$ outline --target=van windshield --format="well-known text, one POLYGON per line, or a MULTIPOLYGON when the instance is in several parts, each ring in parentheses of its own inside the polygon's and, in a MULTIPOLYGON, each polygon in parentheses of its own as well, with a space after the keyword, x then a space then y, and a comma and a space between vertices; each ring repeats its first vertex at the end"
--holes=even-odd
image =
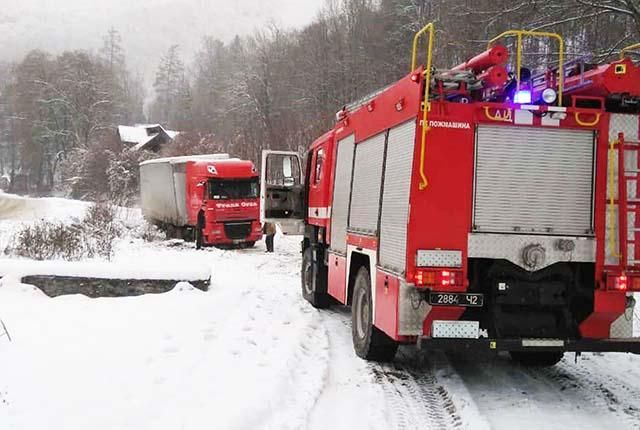
POLYGON ((258 178, 252 178, 248 179, 209 179, 209 195, 210 199, 218 200, 239 199, 246 199, 257 198, 259 194, 259 185, 258 178))

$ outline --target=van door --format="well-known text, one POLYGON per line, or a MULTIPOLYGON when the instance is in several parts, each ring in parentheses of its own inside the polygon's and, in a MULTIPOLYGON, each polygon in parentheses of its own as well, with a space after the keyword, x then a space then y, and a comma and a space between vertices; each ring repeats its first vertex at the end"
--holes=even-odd
POLYGON ((261 175, 261 221, 273 222, 279 224, 284 234, 303 234, 305 214, 304 205, 304 188, 301 158, 296 152, 266 150, 262 152, 261 175))

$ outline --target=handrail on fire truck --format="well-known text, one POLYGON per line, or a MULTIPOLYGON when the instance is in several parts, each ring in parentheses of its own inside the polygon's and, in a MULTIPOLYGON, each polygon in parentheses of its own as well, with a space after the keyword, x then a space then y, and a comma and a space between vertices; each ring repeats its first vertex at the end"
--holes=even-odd
POLYGON ((423 191, 428 185, 428 181, 424 169, 426 142, 426 137, 428 129, 428 112, 430 108, 429 95, 431 83, 432 61, 432 57, 434 34, 434 27, 433 23, 428 23, 414 35, 412 50, 411 73, 416 69, 417 57, 417 49, 420 38, 426 34, 428 37, 426 51, 426 62, 424 74, 425 82, 423 113, 421 137, 420 164, 419 172, 421 180, 418 188, 423 191))
POLYGON ((619 145, 619 139, 610 140, 608 159, 609 163, 608 168, 608 182, 609 202, 608 207, 610 220, 613 220, 608 223, 609 230, 608 233, 608 246, 610 255, 615 258, 619 258, 620 254, 618 253, 616 245, 615 226, 613 221, 615 218, 615 195, 614 191, 615 183, 615 162, 614 157, 617 150, 616 145, 619 145))
POLYGON ((623 48, 620 52, 620 58, 621 60, 624 59, 628 52, 633 50, 640 49, 640 43, 636 43, 623 48))
POLYGON ((562 106, 562 101, 564 78, 564 39, 557 33, 522 30, 508 30, 491 39, 488 44, 488 49, 498 40, 505 37, 514 36, 517 38, 516 47, 516 92, 520 89, 521 70, 522 62, 522 40, 524 36, 535 37, 544 37, 557 40, 558 42, 559 57, 558 64, 558 101, 557 99, 558 106, 562 106))

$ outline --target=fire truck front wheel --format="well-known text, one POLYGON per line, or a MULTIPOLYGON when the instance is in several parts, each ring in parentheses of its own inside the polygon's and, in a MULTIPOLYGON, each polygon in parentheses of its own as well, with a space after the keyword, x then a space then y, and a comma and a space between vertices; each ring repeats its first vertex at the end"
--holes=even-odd
POLYGON ((301 275, 302 297, 309 302, 314 307, 319 309, 328 308, 331 303, 331 299, 326 291, 318 291, 322 290, 321 286, 326 285, 314 268, 313 259, 313 255, 311 247, 307 247, 303 253, 303 257, 301 275))
POLYGON ((385 362, 392 361, 396 353, 398 347, 398 343, 394 341, 381 331, 373 326, 372 311, 372 298, 371 283, 369 271, 366 267, 361 267, 357 274, 354 285, 352 304, 352 337, 355 351, 358 356, 366 360, 385 362))
POLYGON ((541 352, 514 351, 510 351, 510 355, 513 360, 524 366, 539 367, 548 367, 556 365, 563 358, 564 352, 558 352, 549 351, 541 352))

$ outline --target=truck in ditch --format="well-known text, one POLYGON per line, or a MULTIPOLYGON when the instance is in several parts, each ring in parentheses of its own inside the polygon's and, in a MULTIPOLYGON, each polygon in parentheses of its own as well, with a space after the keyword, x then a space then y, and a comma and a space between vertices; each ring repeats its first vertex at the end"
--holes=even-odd
POLYGON ((140 164, 141 207, 144 217, 167 232, 168 237, 178 237, 187 240, 195 240, 196 249, 211 245, 224 246, 252 247, 262 236, 260 217, 259 182, 258 172, 252 162, 231 157, 227 154, 204 155, 162 158, 146 161, 140 164))

